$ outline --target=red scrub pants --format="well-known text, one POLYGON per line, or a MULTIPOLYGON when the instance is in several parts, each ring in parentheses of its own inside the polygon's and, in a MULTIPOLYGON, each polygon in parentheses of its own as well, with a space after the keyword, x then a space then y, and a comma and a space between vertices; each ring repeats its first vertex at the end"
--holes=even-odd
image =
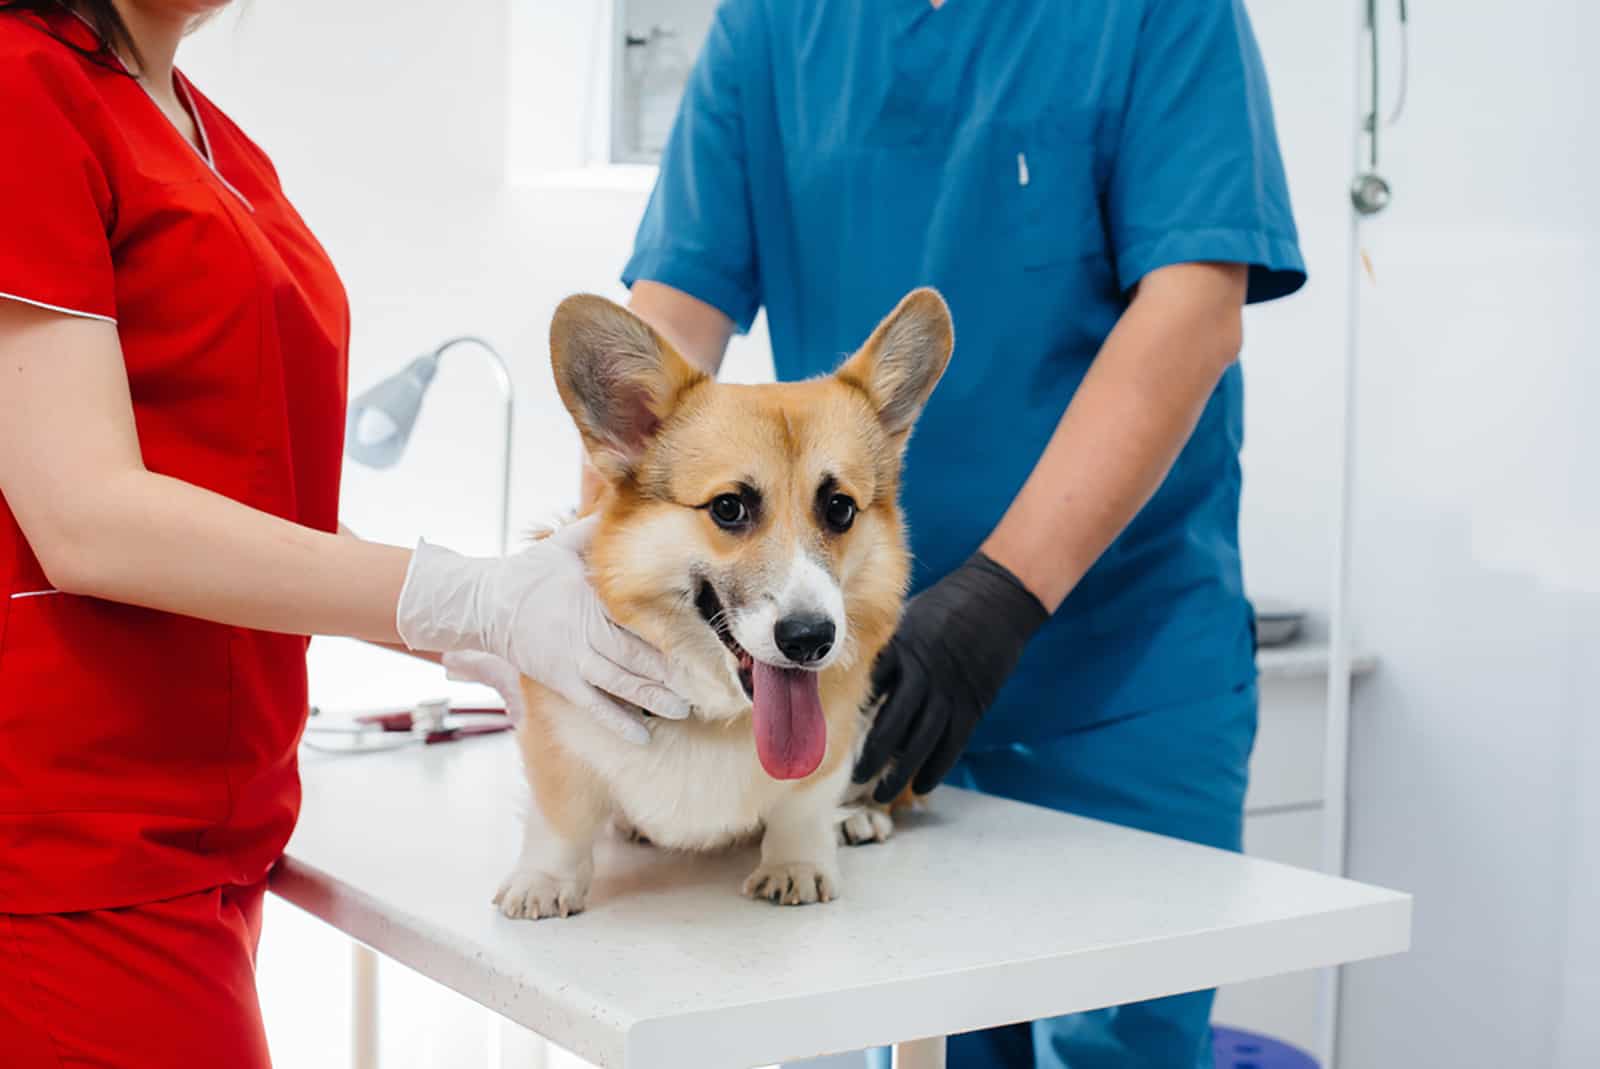
POLYGON ((231 1069, 269 1069, 270 1061, 255 988, 255 968, 265 882, 244 886, 227 886, 137 907, 67 914, 26 915, 0 914, 0 1063, 7 1069, 183 1069, 216 1066, 231 1069))

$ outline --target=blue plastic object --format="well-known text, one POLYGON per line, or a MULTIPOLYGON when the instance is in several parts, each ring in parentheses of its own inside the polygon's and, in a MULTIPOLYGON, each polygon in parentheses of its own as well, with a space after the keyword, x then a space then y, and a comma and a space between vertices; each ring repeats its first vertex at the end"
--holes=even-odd
POLYGON ((1278 1039, 1248 1031, 1219 1027, 1212 1029, 1215 1069, 1319 1069, 1315 1058, 1299 1048, 1278 1039))

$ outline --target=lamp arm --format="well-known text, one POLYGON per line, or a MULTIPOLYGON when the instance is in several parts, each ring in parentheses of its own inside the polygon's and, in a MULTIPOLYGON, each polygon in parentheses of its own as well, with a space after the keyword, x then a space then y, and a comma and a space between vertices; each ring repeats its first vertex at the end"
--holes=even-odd
POLYGON ((484 339, 476 336, 458 336, 445 341, 434 350, 434 356, 441 360, 446 352, 460 345, 472 345, 487 355, 496 373, 504 404, 504 430, 499 530, 499 545, 501 556, 509 552, 509 516, 515 400, 513 383, 508 364, 498 351, 484 339))

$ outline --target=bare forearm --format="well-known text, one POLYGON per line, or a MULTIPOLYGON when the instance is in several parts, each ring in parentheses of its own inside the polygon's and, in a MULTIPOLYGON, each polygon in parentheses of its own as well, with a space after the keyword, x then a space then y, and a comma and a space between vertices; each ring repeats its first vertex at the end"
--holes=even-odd
POLYGON ((135 469, 104 482, 83 514, 69 517, 47 567, 53 582, 66 591, 265 631, 352 636, 383 643, 399 643, 394 614, 410 559, 410 550, 338 536, 300 526, 181 481, 135 469))
POLYGON ((1234 265, 1184 265, 1153 274, 1110 335, 1021 491, 982 548, 990 557, 1009 568, 1052 612, 1156 491, 1193 430, 1224 369, 1235 359, 1240 343, 1239 311, 1244 296, 1245 268, 1234 265))
MULTIPOLYGON (((369 644, 414 658, 437 664, 442 663, 442 655, 436 652, 423 650, 412 650, 400 642, 393 642, 368 639, 369 644)), ((342 537, 360 540, 360 536, 342 522, 338 525, 338 534, 342 537)))
POLYGON ((630 290, 629 309, 654 328, 690 363, 712 375, 719 370, 734 329, 732 321, 718 309, 677 289, 658 283, 640 280, 630 290))

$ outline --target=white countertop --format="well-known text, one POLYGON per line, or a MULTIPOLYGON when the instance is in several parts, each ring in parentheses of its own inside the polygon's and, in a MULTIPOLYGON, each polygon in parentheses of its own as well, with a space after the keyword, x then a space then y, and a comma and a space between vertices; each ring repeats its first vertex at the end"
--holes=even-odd
POLYGON ((490 896, 515 857, 523 790, 511 737, 498 736, 356 756, 306 755, 304 817, 272 884, 275 892, 375 948, 603 1066, 651 1069, 741 1067, 983 1027, 1402 951, 1409 943, 1411 901, 1401 894, 948 788, 886 844, 843 851, 844 897, 828 906, 781 908, 738 896, 752 856, 690 857, 612 843, 603 848, 589 912, 563 921, 508 921, 490 906, 490 896))

